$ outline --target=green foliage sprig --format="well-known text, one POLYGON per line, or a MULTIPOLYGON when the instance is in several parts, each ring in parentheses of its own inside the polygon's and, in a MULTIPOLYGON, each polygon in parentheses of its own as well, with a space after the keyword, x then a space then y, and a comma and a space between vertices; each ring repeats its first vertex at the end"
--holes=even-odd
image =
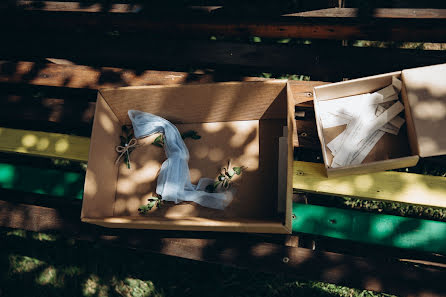
MULTIPOLYGON (((130 143, 130 142, 134 137, 134 135, 132 127, 129 127, 125 125, 123 125, 122 128, 122 134, 120 137, 120 142, 121 140, 120 146, 124 147, 130 143)), ((124 162, 127 164, 127 168, 130 169, 130 154, 134 149, 136 147, 130 147, 126 152, 123 157, 124 162)))
MULTIPOLYGON (((196 140, 201 139, 201 137, 197 132, 193 130, 190 130, 180 134, 183 140, 187 138, 190 138, 196 140)), ((160 134, 154 141, 152 144, 159 147, 163 147, 164 145, 164 135, 162 134, 160 134)))
POLYGON ((236 175, 241 175, 242 173, 246 168, 245 166, 237 167, 232 167, 231 169, 231 161, 229 161, 227 167, 225 167, 221 168, 219 175, 217 177, 216 181, 212 184, 208 185, 204 190, 210 193, 213 193, 220 189, 224 191, 228 190, 232 185, 232 178, 236 175))
POLYGON ((145 214, 150 211, 154 207, 160 208, 163 204, 163 202, 160 197, 153 196, 150 198, 148 198, 148 203, 139 207, 138 210, 140 214, 145 214))

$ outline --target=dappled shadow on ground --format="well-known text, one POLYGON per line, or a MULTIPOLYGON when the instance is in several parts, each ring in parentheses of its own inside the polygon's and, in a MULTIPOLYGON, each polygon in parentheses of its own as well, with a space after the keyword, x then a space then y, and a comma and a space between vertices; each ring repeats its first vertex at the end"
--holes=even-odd
MULTIPOLYGON (((407 293, 419 294, 439 291, 441 275, 430 273, 423 276, 432 278, 421 281, 418 273, 422 270, 403 265, 396 265, 401 270, 395 271, 395 262, 383 260, 364 261, 359 258, 349 258, 334 254, 301 249, 280 247, 274 244, 247 241, 254 236, 232 236, 239 239, 237 244, 229 244, 224 235, 212 235, 210 240, 205 238, 211 234, 194 234, 204 239, 175 238, 175 233, 169 238, 159 239, 159 232, 141 231, 127 234, 110 231, 95 239, 96 244, 69 239, 64 236, 41 235, 28 232, 13 231, 6 235, 7 230, 3 229, 0 260, 4 269, 2 276, 2 291, 9 296, 22 296, 32 287, 33 292, 40 292, 50 295, 62 293, 66 296, 77 295, 100 296, 115 295, 124 281, 130 287, 133 279, 147 282, 150 288, 142 287, 169 296, 177 294, 201 296, 254 295, 282 296, 288 294, 307 296, 337 296, 334 290, 327 289, 321 290, 318 286, 298 284, 294 280, 302 278, 368 288, 403 295, 407 293), (241 271, 230 268, 200 263, 175 260, 171 258, 150 253, 149 251, 161 252, 170 255, 249 268, 249 271, 241 271), (124 243, 140 251, 132 251, 108 245, 121 245, 124 243), (259 270, 275 272, 274 276, 257 272, 259 270), (93 290, 92 294, 87 294, 88 289, 93 290)), ((90 230, 90 238, 94 238, 94 230, 90 230)))
POLYGON ((3 269, 0 278, 2 294, 6 296, 23 296, 29 294, 51 296, 168 296, 180 295, 185 296, 281 296, 285 295, 302 296, 333 297, 346 293, 359 294, 357 290, 312 283, 297 282, 292 276, 274 275, 176 259, 151 253, 101 245, 69 239, 63 236, 1 229, 0 263, 3 269))

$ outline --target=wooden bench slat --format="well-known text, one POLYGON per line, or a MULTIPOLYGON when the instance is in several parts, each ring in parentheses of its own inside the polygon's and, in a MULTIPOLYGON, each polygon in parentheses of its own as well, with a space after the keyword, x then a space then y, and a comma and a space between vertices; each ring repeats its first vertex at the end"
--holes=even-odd
POLYGON ((88 12, 97 12, 120 13, 136 13, 141 10, 142 6, 135 3, 131 4, 121 3, 87 3, 71 1, 62 2, 60 1, 38 1, 20 0, 16 0, 12 8, 16 8, 28 10, 58 11, 65 11, 88 12))
POLYGON ((439 207, 446 207, 446 177, 432 176, 400 172, 388 171, 367 174, 328 178, 326 177, 324 164, 320 164, 298 161, 294 162, 293 183, 293 188, 305 191, 316 193, 340 196, 345 196, 388 201, 393 201, 412 204, 439 207))
MULTIPOLYGON (((162 85, 192 83, 203 83, 218 82, 220 80, 210 74, 198 73, 197 74, 191 73, 168 71, 158 71, 150 70, 140 71, 129 69, 106 67, 96 67, 73 65, 43 64, 34 62, 20 61, 15 62, 7 61, 0 61, 0 83, 10 84, 13 86, 23 84, 39 86, 71 88, 75 89, 96 90, 102 88, 133 86, 162 85)), ((290 81, 296 105, 313 99, 313 88, 327 82, 314 81, 290 81)), ((256 77, 237 77, 242 81, 262 81, 266 78, 256 77)), ((225 81, 232 78, 228 77, 225 81)))
POLYGON ((85 174, 77 172, 69 172, 55 169, 39 168, 12 164, 0 163, 0 188, 4 189, 17 190, 31 193, 42 194, 60 197, 67 197, 71 198, 82 199, 85 174))
POLYGON ((60 158, 79 161, 88 161, 88 155, 90 143, 90 139, 86 137, 68 135, 56 133, 24 130, 5 128, 0 128, 0 137, 2 141, 0 143, 0 151, 4 152, 21 153, 39 156, 60 158))
MULTIPOLYGON (((122 13, 137 13, 143 11, 145 7, 141 4, 135 3, 125 4, 127 3, 86 3, 71 1, 62 2, 58 1, 39 1, 17 0, 14 7, 26 10, 57 11, 93 12, 122 13)), ((446 18, 446 9, 436 8, 375 8, 369 12, 371 13, 370 17, 379 18, 446 18)), ((309 18, 314 17, 352 18, 358 16, 358 11, 362 16, 362 12, 357 8, 346 8, 332 7, 334 8, 312 9, 306 11, 295 13, 285 14, 288 16, 296 16, 309 18)), ((220 6, 199 6, 183 6, 182 9, 188 9, 190 13, 194 11, 209 12, 226 7, 220 6)), ((307 7, 302 7, 299 11, 307 7)))
MULTIPOLYGON (((144 9, 144 5, 133 3, 129 4, 119 3, 98 3, 86 4, 81 2, 69 1, 64 2, 56 1, 39 1, 17 0, 15 4, 17 8, 28 10, 59 11, 94 12, 121 13, 137 13, 144 9)), ((371 16, 377 18, 446 18, 446 9, 432 8, 376 8, 371 11, 371 16)), ((359 8, 344 8, 334 7, 286 14, 291 16, 308 17, 327 17, 344 18, 348 17, 352 18, 358 16, 359 8)), ((209 12, 223 7, 224 6, 189 6, 189 10, 195 10, 209 12)))
POLYGON ((418 250, 446 255, 446 223, 442 222, 403 217, 391 215, 371 213, 344 209, 305 204, 293 203, 293 214, 297 215, 293 222, 292 228, 293 232, 300 232, 336 238, 340 239, 357 241, 366 243, 418 250))
MULTIPOLYGON (((168 70, 192 67, 210 68, 219 70, 213 74, 217 81, 222 70, 235 69, 245 77, 247 73, 260 72, 295 73, 309 76, 314 80, 338 81, 344 78, 354 78, 428 65, 444 63, 446 59, 443 51, 389 48, 355 47, 336 45, 324 43, 319 45, 315 42, 309 45, 275 44, 267 44, 261 43, 253 44, 233 42, 196 40, 183 40, 180 47, 177 41, 171 39, 158 40, 148 37, 142 41, 138 36, 128 37, 124 35, 118 38, 111 37, 104 34, 75 34, 51 32, 40 33, 8 31, 3 36, 3 40, 9 47, 0 47, 0 54, 4 59, 17 60, 34 60, 38 58, 56 58, 70 60, 78 64, 129 68, 133 67, 146 69, 155 67, 168 70), (33 46, 33 52, 22 46, 24 40, 33 46)), ((112 78, 126 77, 108 71, 100 78, 106 78, 108 73, 112 78)), ((194 75, 188 75, 189 80, 194 75)), ((130 79, 132 74, 128 73, 130 79)))
POLYGON ((106 30, 110 31, 117 30, 121 32, 134 32, 180 36, 197 36, 222 35, 229 36, 254 36, 274 38, 295 38, 349 40, 378 40, 442 42, 446 41, 446 19, 388 19, 382 18, 374 19, 371 23, 369 19, 345 18, 312 18, 293 16, 287 16, 272 18, 260 18, 250 19, 246 17, 241 18, 189 17, 183 19, 179 16, 170 16, 161 15, 156 17, 138 16, 118 13, 110 14, 96 14, 94 18, 87 13, 78 12, 25 11, 17 13, 6 11, 0 16, 0 26, 9 30, 40 31, 62 31, 66 32, 78 30, 88 32, 106 30))
MULTIPOLYGON (((198 75, 195 80, 190 79, 191 74, 179 72, 146 71, 136 74, 130 70, 115 68, 95 68, 83 66, 79 66, 48 64, 40 64, 29 62, 14 62, 0 61, 0 82, 5 84, 0 93, 0 102, 3 106, 0 110, 0 124, 9 127, 23 129, 28 124, 30 130, 48 130, 55 130, 61 133, 72 133, 84 136, 89 136, 94 113, 96 93, 97 88, 109 87, 198 82, 211 82, 215 78, 209 75, 198 75), (20 84, 28 76, 26 87, 20 84), (46 88, 32 88, 34 86, 41 86, 46 88)), ((312 98, 313 87, 326 83, 317 81, 290 81, 296 105, 312 98)), ((257 81, 266 79, 255 77, 244 77, 243 81, 257 81)), ((296 137, 296 146, 299 144, 296 137)))
MULTIPOLYGON (((63 65, 48 63, 47 64, 24 61, 6 61, 4 60, 0 62, 0 82, 5 83, 18 84, 25 83, 31 85, 58 87, 77 88, 95 90, 102 88, 165 84, 174 84, 185 83, 191 80, 189 73, 172 71, 159 71, 151 70, 141 71, 111 67, 95 67, 75 65, 63 65)), ((210 82, 210 76, 202 74, 196 76, 195 82, 210 82)))
MULTIPOLYGON (((109 1, 97 1, 97 3, 91 3, 80 1, 51 1, 17 0, 13 4, 9 3, 4 4, 0 4, 0 8, 31 10, 44 11, 70 11, 77 12, 100 13, 127 13, 134 14, 149 10, 153 10, 153 5, 145 5, 141 2, 135 1, 128 3, 113 3, 109 1)), ((205 6, 199 5, 200 2, 195 3, 198 4, 190 6, 188 5, 178 5, 172 8, 182 9, 181 10, 187 13, 198 13, 207 14, 214 10, 221 8, 223 6, 209 5, 205 6)))
MULTIPOLYGON (((377 18, 398 18, 421 19, 446 19, 446 9, 424 8, 375 8, 370 11, 371 14, 370 17, 377 18)), ((327 8, 323 9, 301 12, 298 13, 286 14, 290 16, 311 17, 322 17, 345 18, 353 18, 358 17, 358 14, 362 12, 357 8, 327 8)))

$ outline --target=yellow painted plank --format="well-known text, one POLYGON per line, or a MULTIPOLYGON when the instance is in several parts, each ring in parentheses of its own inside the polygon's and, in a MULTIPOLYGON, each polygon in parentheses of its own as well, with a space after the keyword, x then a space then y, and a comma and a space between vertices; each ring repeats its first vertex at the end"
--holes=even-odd
POLYGON ((319 164, 307 162, 295 161, 293 175, 293 188, 316 193, 372 199, 392 201, 429 206, 442 207, 446 207, 446 177, 429 176, 417 174, 387 171, 367 174, 327 178, 324 171, 325 169, 323 164, 319 164))
POLYGON ((90 142, 91 138, 54 133, 35 131, 5 128, 0 127, 0 151, 5 152, 10 152, 28 154, 47 157, 54 157, 87 162, 90 142))
MULTIPOLYGON (((446 177, 440 177, 389 171, 366 174, 326 178, 324 165, 315 163, 295 161, 293 175, 293 188, 316 193, 391 201, 439 207, 446 207, 446 177)), ((88 161, 88 155, 90 142, 90 138, 54 133, 4 128, 0 128, 0 151, 28 154, 46 157, 54 157, 82 161, 88 161)))

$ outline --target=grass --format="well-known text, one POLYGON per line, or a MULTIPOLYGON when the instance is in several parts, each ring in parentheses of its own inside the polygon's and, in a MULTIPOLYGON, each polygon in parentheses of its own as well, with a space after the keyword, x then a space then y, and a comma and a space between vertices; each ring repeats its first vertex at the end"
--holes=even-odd
POLYGON ((65 238, 61 235, 12 230, 3 228, 0 232, 0 296, 101 296, 157 297, 168 296, 283 296, 328 297, 382 297, 391 295, 377 293, 317 282, 302 282, 286 276, 256 272, 187 260, 150 253, 144 253, 128 249, 104 246, 92 243, 65 238))

